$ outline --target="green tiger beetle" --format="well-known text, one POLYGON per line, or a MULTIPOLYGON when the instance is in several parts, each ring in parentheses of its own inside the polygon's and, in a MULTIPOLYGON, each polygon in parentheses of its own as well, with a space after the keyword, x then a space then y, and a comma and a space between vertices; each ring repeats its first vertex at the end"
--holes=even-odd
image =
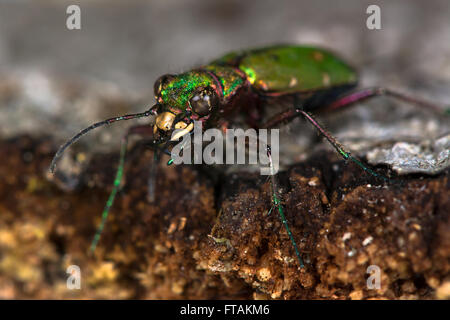
MULTIPOLYGON (((149 140, 154 153, 153 168, 163 152, 170 155, 168 149, 172 142, 187 134, 191 134, 194 126, 194 121, 201 121, 203 130, 210 128, 223 128, 238 115, 244 117, 248 125, 254 128, 273 128, 299 117, 305 118, 336 150, 344 159, 354 162, 366 172, 385 181, 390 181, 387 177, 378 174, 344 149, 342 145, 316 121, 311 112, 319 113, 341 110, 363 100, 378 96, 388 96, 437 112, 443 112, 437 105, 381 87, 356 90, 358 78, 355 69, 328 50, 311 46, 279 45, 269 47, 230 53, 208 64, 177 75, 163 75, 154 84, 156 104, 144 112, 114 117, 94 124, 82 130, 59 148, 50 165, 50 171, 54 172, 58 160, 67 148, 92 129, 119 121, 154 116, 154 121, 149 125, 132 126, 122 138, 119 164, 111 193, 104 208, 101 221, 91 245, 91 253, 96 248, 122 178, 128 139, 131 135, 137 135, 149 140), (276 100, 288 97, 292 102, 292 107, 276 114, 264 122, 262 115, 267 108, 276 105, 276 100), (171 136, 177 128, 177 134, 171 136), (269 97, 272 103, 268 104, 269 97)), ((271 176, 273 208, 277 208, 279 215, 293 245, 300 267, 304 269, 304 264, 295 240, 289 228, 277 190, 276 175, 271 176)), ((154 169, 152 168, 149 181, 150 195, 153 191, 154 169)), ((270 145, 266 151, 271 160, 270 145)))

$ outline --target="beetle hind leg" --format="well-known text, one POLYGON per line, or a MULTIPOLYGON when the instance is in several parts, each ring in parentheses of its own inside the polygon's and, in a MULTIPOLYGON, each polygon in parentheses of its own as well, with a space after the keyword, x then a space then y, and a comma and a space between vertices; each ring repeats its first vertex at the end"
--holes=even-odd
POLYGON ((446 114, 450 115, 450 107, 444 108, 434 103, 419 99, 419 98, 395 91, 387 88, 381 87, 376 87, 374 88, 368 88, 362 89, 346 95, 342 96, 335 101, 324 108, 321 109, 320 112, 328 112, 340 110, 352 106, 357 103, 376 97, 381 96, 391 97, 396 99, 416 106, 426 110, 434 112, 437 114, 446 114))

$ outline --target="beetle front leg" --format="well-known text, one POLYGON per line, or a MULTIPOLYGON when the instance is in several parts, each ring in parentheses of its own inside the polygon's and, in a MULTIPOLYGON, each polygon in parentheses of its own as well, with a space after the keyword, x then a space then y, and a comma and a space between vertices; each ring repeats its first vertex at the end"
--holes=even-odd
MULTIPOLYGON (((127 133, 122 137, 121 142, 120 155, 119 159, 119 163, 114 181, 112 190, 105 205, 104 209, 102 213, 102 217, 101 222, 92 241, 90 248, 91 253, 94 252, 99 241, 110 211, 115 199, 115 197, 119 189, 122 180, 125 161, 126 154, 127 150, 129 137, 132 135, 149 136, 153 136, 153 130, 151 126, 145 125, 137 125, 139 126, 134 126, 128 129, 127 133)), ((155 153, 157 152, 155 149, 155 153)))
POLYGON ((296 255, 299 263, 300 268, 304 268, 305 266, 296 242, 290 229, 288 222, 284 213, 283 204, 282 206, 281 200, 278 195, 278 184, 276 174, 274 170, 270 145, 267 145, 266 147, 268 159, 269 161, 270 171, 272 199, 273 205, 270 210, 277 209, 281 220, 287 232, 294 249, 296 255))

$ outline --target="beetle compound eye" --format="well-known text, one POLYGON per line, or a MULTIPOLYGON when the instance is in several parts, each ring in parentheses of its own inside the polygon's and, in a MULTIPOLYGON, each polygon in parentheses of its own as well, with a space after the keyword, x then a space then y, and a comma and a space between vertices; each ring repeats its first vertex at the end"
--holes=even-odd
POLYGON ((163 88, 174 76, 172 75, 164 75, 157 79, 154 85, 154 93, 156 97, 159 97, 163 88))
POLYGON ((201 116, 205 116, 209 114, 213 108, 219 104, 219 100, 215 91, 209 88, 208 88, 199 92, 192 97, 189 101, 193 111, 197 114, 201 116))

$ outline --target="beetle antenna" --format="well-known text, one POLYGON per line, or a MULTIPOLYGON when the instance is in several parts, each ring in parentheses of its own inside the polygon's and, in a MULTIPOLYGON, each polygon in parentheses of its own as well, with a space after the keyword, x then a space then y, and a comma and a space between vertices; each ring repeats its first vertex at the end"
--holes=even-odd
POLYGON ((84 135, 90 131, 96 128, 119 121, 124 120, 129 120, 138 118, 147 117, 156 114, 156 109, 158 105, 155 105, 147 111, 140 113, 125 115, 112 118, 108 119, 95 123, 88 127, 82 130, 61 146, 60 147, 53 158, 49 168, 50 172, 54 173, 56 166, 57 162, 67 148, 78 140, 84 135))

